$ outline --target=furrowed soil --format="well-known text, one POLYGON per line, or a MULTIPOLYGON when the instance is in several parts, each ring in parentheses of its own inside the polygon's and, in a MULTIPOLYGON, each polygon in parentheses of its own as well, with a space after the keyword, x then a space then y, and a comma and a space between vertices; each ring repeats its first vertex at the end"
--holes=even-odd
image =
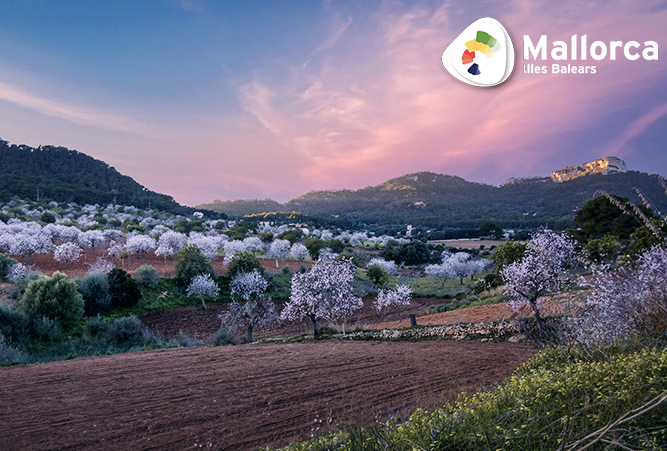
POLYGON ((59 450, 182 450, 202 447, 226 450, 241 450, 270 445, 280 445, 349 424, 370 425, 373 420, 407 413, 417 407, 433 407, 454 399, 461 390, 470 392, 492 387, 538 351, 533 346, 517 343, 483 343, 471 341, 378 342, 324 342, 246 345, 231 347, 203 347, 148 351, 67 361, 0 368, 1 391, 0 416, 0 449, 59 450))

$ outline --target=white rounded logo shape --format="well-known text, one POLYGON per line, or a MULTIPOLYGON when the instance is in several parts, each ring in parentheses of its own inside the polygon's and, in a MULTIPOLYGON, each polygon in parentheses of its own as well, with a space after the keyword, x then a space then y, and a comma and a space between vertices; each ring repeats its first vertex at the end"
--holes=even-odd
POLYGON ((443 54, 442 59, 443 64, 450 74, 459 80, 469 85, 481 87, 491 87, 503 83, 510 75, 514 67, 514 48, 510 36, 504 27, 495 19, 487 17, 476 21, 466 28, 447 48, 443 54))

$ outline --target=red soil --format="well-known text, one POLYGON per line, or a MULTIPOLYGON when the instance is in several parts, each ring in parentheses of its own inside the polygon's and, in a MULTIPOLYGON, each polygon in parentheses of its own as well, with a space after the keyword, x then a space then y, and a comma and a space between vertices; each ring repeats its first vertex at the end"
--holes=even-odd
MULTIPOLYGON (((106 258, 106 249, 97 247, 96 249, 86 248, 85 253, 78 260, 68 263, 66 268, 64 262, 55 261, 52 254, 41 254, 33 255, 34 268, 39 270, 48 275, 56 271, 63 272, 71 278, 79 279, 88 272, 89 265, 93 263, 100 257, 106 258)), ((133 274, 140 265, 153 265, 162 277, 174 277, 174 261, 155 256, 151 250, 144 256, 137 257, 134 253, 128 258, 123 260, 116 258, 113 265, 133 274)), ((268 273, 278 273, 283 266, 289 265, 291 272, 299 271, 300 263, 308 267, 313 266, 311 261, 301 262, 291 260, 279 261, 280 268, 276 268, 275 260, 259 258, 261 263, 268 273)), ((216 257, 211 262, 216 273, 220 275, 226 274, 226 268, 223 263, 223 257, 216 257)), ((20 262, 30 266, 29 260, 15 255, 11 256, 20 262)))
POLYGON ((537 351, 528 345, 508 343, 482 343, 473 341, 387 342, 350 342, 328 341, 315 343, 248 345, 232 347, 204 347, 149 351, 41 364, 0 368, 1 391, 0 416, 0 449, 61 450, 67 449, 88 450, 182 450, 202 446, 226 450, 241 450, 310 438, 311 433, 327 432, 330 418, 332 426, 350 424, 369 425, 374 419, 407 412, 419 406, 430 407, 452 400, 461 391, 474 391, 494 386, 537 351))

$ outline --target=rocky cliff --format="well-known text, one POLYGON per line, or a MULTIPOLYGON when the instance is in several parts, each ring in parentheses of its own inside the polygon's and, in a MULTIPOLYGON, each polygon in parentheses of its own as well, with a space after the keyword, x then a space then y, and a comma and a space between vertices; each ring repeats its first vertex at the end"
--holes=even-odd
POLYGON ((555 182, 563 182, 587 175, 595 174, 599 173, 605 175, 615 173, 624 173, 628 172, 625 162, 619 158, 611 156, 585 163, 576 166, 568 167, 552 173, 550 178, 555 182))

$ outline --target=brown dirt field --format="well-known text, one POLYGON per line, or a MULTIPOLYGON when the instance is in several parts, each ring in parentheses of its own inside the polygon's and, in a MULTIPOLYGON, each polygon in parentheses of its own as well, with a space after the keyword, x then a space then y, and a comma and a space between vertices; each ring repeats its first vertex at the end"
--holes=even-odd
POLYGON ((224 450, 242 450, 309 438, 323 419, 321 431, 327 432, 326 423, 368 425, 376 417, 381 419, 393 414, 403 414, 419 406, 431 407, 455 398, 458 392, 488 388, 501 381, 520 364, 536 353, 535 348, 521 344, 466 341, 390 342, 350 342, 329 341, 314 343, 249 345, 230 347, 204 347, 149 351, 41 364, 0 368, 2 401, 0 408, 0 449, 61 450, 182 450, 201 445, 224 450))
MULTIPOLYGON (((35 268, 50 276, 55 271, 63 272, 71 278, 80 279, 87 273, 89 265, 93 263, 100 257, 105 255, 106 249, 98 247, 94 250, 88 247, 85 252, 77 261, 69 262, 66 269, 64 262, 55 261, 52 254, 38 254, 32 256, 35 268)), ((114 259, 114 265, 134 275, 137 268, 143 265, 153 265, 162 277, 174 277, 174 260, 166 260, 162 257, 155 256, 152 251, 138 258, 135 253, 123 261, 119 259, 114 259)), ((283 266, 288 265, 291 272, 298 271, 301 263, 294 260, 279 261, 280 268, 276 268, 275 260, 259 258, 260 262, 268 273, 278 273, 283 266)), ((226 268, 223 264, 223 257, 216 257, 211 262, 216 274, 221 275, 226 274, 226 268)), ((11 257, 26 265, 30 265, 29 259, 15 255, 11 257)), ((304 265, 311 267, 313 263, 305 260, 304 265)))
MULTIPOLYGON (((216 303, 208 303, 208 309, 204 310, 198 305, 192 305, 171 310, 157 311, 142 315, 140 319, 143 325, 167 338, 175 337, 181 330, 188 335, 204 340, 212 336, 219 328, 221 323, 217 316, 226 311, 228 304, 216 303)), ((268 328, 256 328, 253 332, 253 339, 261 339, 271 337, 286 337, 304 334, 312 333, 312 323, 307 319, 302 321, 284 323, 268 328)), ((353 314, 346 325, 346 330, 371 327, 376 328, 375 324, 382 320, 372 305, 375 297, 365 297, 363 308, 353 314)), ((422 315, 430 305, 441 304, 444 300, 436 299, 417 298, 412 300, 410 305, 400 307, 403 327, 409 325, 408 314, 422 315)), ((398 325, 398 315, 395 310, 390 310, 384 318, 389 321, 395 320, 398 325)), ((325 326, 327 323, 321 323, 320 327, 325 326)))

